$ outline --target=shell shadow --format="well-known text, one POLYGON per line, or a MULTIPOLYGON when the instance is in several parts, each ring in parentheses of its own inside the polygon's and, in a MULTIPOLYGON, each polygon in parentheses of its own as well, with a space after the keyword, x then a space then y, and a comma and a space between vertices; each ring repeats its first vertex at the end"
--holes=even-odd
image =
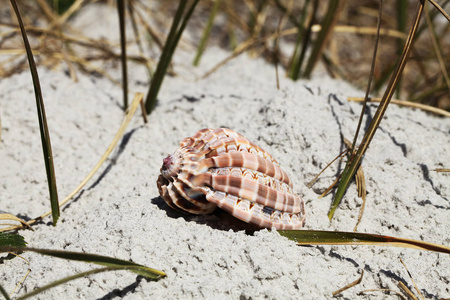
POLYGON ((214 229, 225 231, 233 230, 234 232, 241 231, 245 231, 245 233, 249 235, 253 235, 255 231, 262 230, 257 226, 253 225, 240 220, 234 217, 218 207, 212 214, 204 215, 195 215, 187 214, 183 212, 175 210, 165 203, 165 201, 159 196, 151 199, 152 203, 158 206, 159 209, 164 210, 169 218, 183 218, 187 222, 195 222, 199 224, 203 224, 209 226, 214 229))

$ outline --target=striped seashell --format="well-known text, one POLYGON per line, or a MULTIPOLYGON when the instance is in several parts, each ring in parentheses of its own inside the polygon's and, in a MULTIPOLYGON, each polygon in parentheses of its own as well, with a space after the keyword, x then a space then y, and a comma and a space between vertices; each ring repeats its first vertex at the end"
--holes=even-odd
POLYGON ((203 129, 197 132, 194 136, 183 139, 175 152, 164 159, 157 185, 161 196, 169 206, 175 209, 194 214, 207 214, 213 212, 215 208, 219 207, 239 219, 260 227, 273 228, 280 230, 301 228, 305 221, 304 202, 293 190, 292 182, 273 157, 262 149, 249 141, 241 135, 229 129, 222 128, 218 129, 203 129))

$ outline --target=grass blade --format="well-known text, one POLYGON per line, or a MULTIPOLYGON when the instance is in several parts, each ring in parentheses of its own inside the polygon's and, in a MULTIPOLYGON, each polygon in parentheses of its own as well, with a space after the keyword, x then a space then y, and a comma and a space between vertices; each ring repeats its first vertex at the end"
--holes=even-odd
MULTIPOLYGON (((402 106, 417 108, 426 111, 444 116, 449 117, 450 117, 450 112, 448 112, 442 109, 437 108, 432 106, 405 100, 395 99, 391 99, 391 103, 396 104, 402 106)), ((363 98, 355 97, 348 97, 348 101, 351 101, 360 102, 364 100, 363 98)), ((377 103, 381 102, 380 98, 373 97, 372 99, 372 97, 368 99, 368 102, 377 103)))
MULTIPOLYGON (((60 207, 64 205, 74 197, 86 184, 95 174, 101 166, 117 145, 119 141, 123 135, 131 120, 135 112, 138 107, 142 102, 143 98, 143 94, 139 93, 136 93, 129 107, 127 112, 117 133, 105 152, 90 172, 72 192, 67 196, 59 203, 60 207)), ((13 230, 24 228, 28 228, 39 220, 51 214, 51 211, 50 211, 40 216, 30 220, 25 223, 21 220, 9 214, 0 214, 0 220, 3 218, 17 221, 21 223, 20 225, 11 226, 6 228, 0 228, 0 231, 13 230)))
POLYGON ((187 2, 186 0, 181 0, 172 23, 170 31, 163 49, 154 75, 152 79, 148 94, 146 100, 146 110, 149 115, 156 105, 157 97, 168 67, 170 63, 175 50, 182 33, 196 6, 199 0, 195 0, 187 11, 183 19, 183 15, 187 2))
POLYGON ((364 269, 361 269, 361 273, 360 277, 349 284, 333 292, 332 291, 332 296, 335 296, 350 288, 355 286, 361 283, 362 280, 364 275, 364 269))
POLYGON ((206 47, 206 44, 209 38, 213 23, 214 20, 218 10, 220 3, 221 0, 215 0, 209 17, 203 34, 202 38, 198 47, 196 55, 194 59, 193 64, 194 66, 198 66, 199 63, 202 55, 206 47))
POLYGON ((60 215, 56 181, 50 138, 49 132, 47 124, 44 103, 40 86, 39 79, 31 48, 29 43, 16 1, 14 0, 10 0, 12 6, 16 14, 21 31, 26 51, 34 87, 39 123, 42 146, 47 176, 51 206, 52 211, 53 225, 55 226, 60 215))
MULTIPOLYGON (((98 170, 116 146, 123 135, 133 116, 135 112, 138 107, 142 102, 143 98, 143 94, 139 93, 136 93, 133 100, 130 105, 120 127, 113 140, 110 144, 105 152, 90 172, 73 191, 60 202, 59 205, 61 207, 71 200, 86 184, 94 175, 98 170)), ((12 226, 7 228, 0 228, 0 231, 11 230, 15 230, 23 228, 29 228, 33 224, 45 217, 51 214, 51 210, 49 212, 28 221, 24 224, 20 219, 10 218, 9 219, 20 221, 21 225, 12 226)), ((4 216, 0 213, 0 219, 4 216)))
POLYGON ((318 60, 321 55, 330 35, 333 30, 333 27, 336 22, 338 18, 341 7, 343 2, 339 0, 335 0, 328 3, 328 9, 321 28, 322 28, 315 42, 306 66, 303 76, 305 78, 309 78, 318 60))
POLYGON ((94 254, 84 253, 80 252, 62 251, 55 250, 43 249, 20 247, 0 247, 0 252, 22 252, 29 251, 49 256, 71 260, 97 264, 111 268, 130 268, 131 271, 135 273, 143 276, 149 279, 154 280, 158 279, 166 275, 164 272, 151 268, 132 262, 110 257, 94 254))
POLYGON ((428 0, 428 2, 430 2, 446 19, 450 22, 450 18, 449 14, 446 13, 444 9, 442 9, 442 7, 437 3, 433 0, 428 0))
MULTIPOLYGON (((355 148, 357 140, 362 123, 368 100, 371 88, 375 66, 377 56, 379 41, 381 25, 382 13, 382 2, 384 1, 380 0, 379 4, 379 8, 377 24, 377 32, 376 39, 374 45, 374 50, 372 58, 371 68, 370 73, 363 104, 360 115, 355 135, 352 144, 348 147, 353 151, 355 148)), ((349 158, 346 165, 348 165, 349 158)))
MULTIPOLYGON (((123 135, 133 116, 137 108, 142 101, 144 95, 140 93, 136 93, 132 102, 128 109, 128 111, 124 118, 120 127, 113 140, 105 152, 90 172, 74 190, 60 202, 60 207, 67 203, 71 198, 77 194, 94 175, 98 170, 116 146, 123 135)), ((33 224, 38 220, 42 219, 50 214, 49 212, 27 222, 28 227, 33 224)))
POLYGON ((128 86, 127 65, 127 61, 126 57, 127 53, 126 48, 126 42, 125 19, 125 3, 124 5, 125 0, 117 0, 117 4, 119 19, 120 34, 121 54, 122 73, 123 95, 123 108, 125 111, 128 107, 128 86))
POLYGON ((351 179, 356 171, 381 121, 388 106, 399 81, 401 75, 408 59, 414 37, 418 27, 424 4, 423 2, 419 2, 415 17, 399 62, 394 73, 391 78, 379 106, 367 131, 364 136, 360 146, 356 154, 350 162, 346 165, 333 202, 330 208, 328 215, 329 219, 333 218, 334 213, 342 198, 349 184, 351 179))
MULTIPOLYGON (((19 223, 25 228, 31 229, 25 221, 9 213, 3 212, 0 211, 0 220, 5 220, 14 221, 19 223)), ((17 229, 17 227, 18 226, 7 223, 4 223, 0 224, 0 232, 3 232, 17 229), (8 227, 3 227, 3 226, 7 226, 8 227)))
POLYGON ((129 266, 125 268, 123 267, 108 267, 96 269, 80 273, 70 276, 64 278, 53 282, 42 287, 36 289, 31 292, 17 298, 15 299, 17 300, 21 300, 29 298, 49 289, 68 282, 76 279, 85 277, 91 275, 109 271, 126 270, 135 271, 139 269, 139 267, 138 267, 129 266))
POLYGON ((300 245, 368 245, 385 246, 411 248, 415 249, 439 252, 450 254, 450 247, 416 240, 400 238, 388 236, 364 233, 348 232, 323 231, 311 230, 285 230, 283 231, 277 231, 282 235, 296 242, 300 245))
POLYGON ((10 300, 10 298, 8 294, 2 286, 0 284, 0 292, 2 296, 3 294, 3 296, 6 300, 10 300))
POLYGON ((304 22, 307 17, 308 8, 310 0, 309 0, 304 3, 301 17, 297 27, 298 30, 296 43, 295 47, 294 52, 291 59, 291 64, 289 68, 289 77, 294 80, 296 80, 299 78, 300 72, 310 40, 311 40, 312 26, 314 25, 315 17, 317 11, 318 5, 318 1, 314 1, 313 6, 312 15, 310 19, 309 23, 306 29, 303 26, 304 22), (301 50, 299 49, 301 44, 301 50))
MULTIPOLYGON (((400 261, 404 267, 407 272, 408 275, 410 279, 413 284, 413 285, 416 290, 416 291, 422 300, 424 300, 424 298, 422 294, 416 284, 411 274, 406 266, 406 265, 400 257, 400 261)), ((403 285, 402 288, 408 295, 409 297, 414 296, 410 290, 405 287, 403 282, 399 281, 399 285, 401 284, 403 285), (406 292, 409 291, 410 293, 406 292), (404 285, 404 289, 403 287, 404 285), (406 289, 408 290, 405 290, 406 289)))
POLYGON ((435 53, 444 78, 446 83, 449 90, 450 92, 450 79, 447 69, 446 71, 445 61, 442 54, 441 46, 437 37, 435 27, 430 16, 429 10, 427 5, 425 5, 425 12, 426 22, 428 26, 429 34, 435 53))

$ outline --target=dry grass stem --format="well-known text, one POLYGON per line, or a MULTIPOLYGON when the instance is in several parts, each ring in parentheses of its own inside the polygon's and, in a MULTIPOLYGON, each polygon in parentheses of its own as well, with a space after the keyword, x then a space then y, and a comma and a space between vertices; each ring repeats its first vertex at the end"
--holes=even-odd
MULTIPOLYGON (((243 53, 251 49, 252 49, 258 45, 267 43, 272 39, 276 39, 297 34, 298 30, 297 28, 290 28, 284 30, 280 32, 277 31, 276 33, 262 37, 252 35, 252 37, 238 45, 231 55, 220 62, 214 67, 204 74, 201 78, 206 78, 228 62, 243 53)), ((343 25, 337 25, 332 28, 332 31, 342 33, 350 33, 368 35, 373 35, 377 33, 377 28, 373 27, 367 27, 343 25)), ((380 28, 380 35, 384 35, 395 38, 406 39, 407 34, 391 29, 386 29, 380 28)), ((314 32, 321 32, 321 25, 317 24, 312 27, 314 32)), ((252 53, 255 58, 258 54, 252 53)), ((264 47, 261 52, 265 50, 264 47)))
MULTIPOLYGON (((43 28, 32 26, 25 26, 26 30, 28 34, 42 34, 54 37, 58 39, 63 42, 67 42, 76 43, 82 46, 88 47, 99 50, 109 53, 113 53, 110 48, 119 46, 119 44, 110 41, 100 40, 102 41, 96 40, 82 36, 72 36, 68 34, 50 29, 43 28)), ((14 33, 20 33, 20 29, 12 29, 8 31, 9 34, 14 33)), ((12 23, 10 26, 14 26, 12 23)))
POLYGON ((144 123, 148 123, 147 113, 144 101, 140 101, 139 103, 140 103, 141 110, 141 114, 143 118, 144 123))
MULTIPOLYGON (((216 65, 216 69, 240 53, 251 50, 254 55, 264 54, 264 58, 273 63, 278 62, 285 68, 289 62, 282 56, 287 54, 267 46, 271 39, 292 43, 292 35, 297 34, 298 29, 307 24, 300 24, 300 17, 306 5, 293 0, 283 1, 278 0, 254 2, 247 0, 245 1, 225 1, 218 11, 225 23, 215 22, 213 30, 216 32, 211 43, 228 44, 230 49, 234 49, 235 45, 240 45, 230 58, 216 65), (281 28, 292 27, 278 32, 277 25, 280 16, 283 20, 281 28), (245 49, 239 48, 252 41, 255 45, 248 45, 245 49), (270 32, 277 32, 275 35, 266 35, 270 32), (267 55, 269 51, 273 55, 267 55)), ((75 64, 71 64, 69 55, 78 56, 87 60, 92 60, 88 51, 96 48, 107 56, 98 56, 96 60, 115 59, 119 56, 113 52, 119 46, 111 44, 105 45, 103 40, 82 41, 70 41, 77 31, 70 26, 70 17, 80 11, 89 2, 85 0, 73 0, 71 6, 59 16, 47 1, 39 0, 33 5, 28 4, 27 8, 36 8, 39 12, 30 10, 26 24, 37 24, 31 20, 37 17, 44 20, 44 28, 34 29, 30 25, 25 26, 29 32, 36 34, 35 41, 43 45, 48 45, 56 42, 48 39, 52 37, 62 44, 44 48, 42 56, 52 56, 54 52, 63 54, 53 66, 63 61, 68 67, 72 78, 76 79, 75 64), (89 48, 81 56, 79 50, 63 44, 72 42, 89 48), (41 30, 41 36, 36 33, 41 30)), ((413 73, 405 72, 402 93, 407 93, 409 99, 418 99, 417 95, 424 89, 434 98, 426 98, 435 105, 444 108, 448 106, 446 97, 437 86, 442 84, 441 80, 435 80, 438 70, 434 65, 439 62, 439 69, 449 90, 450 78, 445 59, 448 55, 448 43, 444 37, 447 31, 443 29, 435 33, 436 39, 430 29, 422 34, 432 38, 437 58, 429 58, 428 48, 423 46, 416 47, 414 56, 422 71, 413 73), (412 81, 416 80, 427 83, 419 86, 412 81), (441 49, 436 48, 436 40, 441 49)), ((128 9, 139 50, 139 63, 143 63, 150 72, 156 64, 144 52, 142 43, 147 42, 151 48, 162 48, 166 37, 165 33, 169 25, 168 16, 173 15, 174 0, 162 5, 155 14, 155 8, 148 3, 140 1, 129 1, 128 9), (144 40, 142 33, 150 36, 144 40)), ((344 7, 348 18, 337 19, 339 8, 334 13, 334 19, 337 23, 327 27, 329 32, 348 34, 345 38, 355 42, 361 41, 361 36, 376 34, 377 28, 372 25, 378 12, 372 6, 362 3, 349 9, 348 5, 344 7), (364 18, 352 18, 355 16, 367 16, 364 18)), ((317 57, 324 61, 326 70, 332 75, 361 84, 361 72, 350 72, 356 64, 362 72, 367 66, 361 58, 343 56, 342 34, 330 40, 332 42, 326 51, 317 57)), ((396 19, 392 13, 383 15, 383 26, 378 33, 382 36, 402 40, 406 38, 406 33, 395 29, 396 19)), ((17 57, 0 63, 1 67, 8 66, 8 69, 0 69, 0 76, 8 76, 23 69, 23 65, 17 57), (14 66, 9 67, 12 60, 16 62, 14 66)), ((392 67, 382 61, 375 75, 376 91, 384 84, 392 67)), ((448 19, 448 14, 434 1, 429 0, 437 8, 426 14, 429 25, 439 13, 448 19)), ((321 33, 325 24, 318 24, 316 20, 311 27, 313 33, 321 33)), ((382 57, 392 58, 396 53, 381 46, 382 57)), ((204 12, 209 11, 214 1, 199 2, 204 12)), ((369 43, 357 44, 358 50, 369 54, 369 43)), ((316 19, 322 20, 326 9, 319 9, 316 19)), ((204 19, 205 15, 194 15, 198 22, 204 19)), ((12 30, 4 30, 0 35, 7 36, 12 30)), ((10 25, 2 21, 3 26, 15 26, 12 19, 10 25)), ((389 9, 395 9, 396 5, 388 5, 389 9)), ((419 41, 416 45, 424 45, 419 41)), ((307 18, 312 19, 311 13, 307 18)), ((9 50, 7 46, 2 50, 9 50)))
MULTIPOLYGON (((352 26, 348 25, 337 25, 332 29, 336 33, 349 33, 367 35, 377 35, 377 27, 352 26)), ((392 29, 386 29, 380 28, 380 35, 385 36, 403 39, 406 39, 407 35, 405 33, 392 29)), ((321 32, 321 24, 316 24, 312 26, 312 32, 321 32)))
POLYGON ((446 69, 445 63, 436 35, 429 12, 428 5, 425 5, 425 16, 430 38, 437 58, 443 75, 446 83, 449 90, 450 92, 450 80, 448 72, 446 69))
POLYGON ((364 270, 362 268, 361 273, 361 274, 359 278, 347 285, 333 292, 332 295, 335 296, 348 289, 357 285, 361 283, 364 274, 364 270))
POLYGON ((450 169, 442 168, 438 168, 431 171, 440 172, 450 172, 450 169))
POLYGON ((44 0, 36 0, 36 4, 37 3, 47 19, 47 20, 51 22, 57 19, 57 15, 53 9, 49 6, 49 2, 44 0))
POLYGON ((61 59, 65 58, 69 60, 67 61, 71 61, 77 63, 83 68, 87 71, 90 72, 94 71, 100 74, 111 81, 112 82, 117 85, 121 85, 121 82, 115 79, 111 76, 110 77, 109 73, 101 68, 94 65, 85 59, 77 56, 69 55, 65 55, 62 53, 54 53, 52 57, 61 59))
POLYGON ((336 157, 321 170, 308 184, 307 187, 310 188, 311 188, 314 183, 326 169, 338 159, 341 158, 348 153, 349 149, 345 150, 336 157))
MULTIPOLYGON (((26 222, 22 219, 21 219, 14 215, 7 213, 0 213, 0 220, 8 220, 16 222, 18 222, 24 226, 26 228, 30 228, 26 222)), ((8 223, 0 223, 0 226, 9 226, 7 227, 0 228, 0 232, 9 231, 14 229, 17 228, 17 225, 13 225, 8 223)))
MULTIPOLYGON (((85 178, 66 198, 59 203, 60 208, 73 198, 95 174, 116 146, 123 135, 129 123, 137 108, 143 100, 144 95, 140 93, 136 93, 132 102, 128 109, 120 127, 113 140, 107 149, 98 162, 91 171, 85 178)), ((51 211, 50 211, 38 217, 27 222, 28 227, 33 224, 37 221, 51 214, 51 211)), ((19 225, 15 229, 21 228, 19 225)))
POLYGON ((339 174, 339 175, 327 189, 317 198, 320 199, 326 196, 336 185, 338 183, 342 176, 342 174, 339 174))
MULTIPOLYGON (((163 44, 162 40, 164 39, 163 34, 159 33, 147 22, 146 23, 146 18, 142 15, 139 9, 133 9, 133 12, 138 16, 140 23, 151 37, 161 51, 163 48, 163 44)), ((134 3, 140 4, 140 2, 134 2, 134 1, 129 4, 134 8, 134 3)))
POLYGON ((438 3, 437 3, 433 0, 428 0, 428 2, 429 2, 434 6, 435 6, 436 10, 437 8, 439 12, 450 22, 450 16, 445 12, 446 11, 441 8, 443 7, 440 7, 438 3))
MULTIPOLYGON (((406 265, 400 257, 400 261, 404 267, 416 290, 422 300, 424 300, 424 297, 417 286, 406 265)), ((409 293, 412 294, 412 292, 409 293)), ((406 289, 406 286, 405 287, 406 289)), ((409 289, 408 290, 409 292, 409 289)))
MULTIPOLYGON (((29 275, 31 273, 31 269, 28 269, 26 273, 16 285, 15 287, 9 294, 10 297, 15 294, 19 287, 24 283, 26 279, 29 275)), ((29 265, 29 261, 24 258, 20 256, 18 256, 25 260, 29 265)))
MULTIPOLYGON (((393 103, 399 105, 410 107, 417 108, 437 114, 444 115, 442 116, 450 117, 450 112, 431 106, 419 103, 404 100, 392 99, 391 98, 391 103, 393 103)), ((364 101, 364 98, 358 97, 348 97, 348 101, 351 101, 360 102, 364 101)), ((368 98, 369 103, 370 102, 374 102, 378 103, 381 102, 381 98, 378 98, 374 97, 372 98, 368 98)))
MULTIPOLYGON (((362 165, 360 165, 357 170, 355 175, 355 179, 358 193, 358 197, 362 198, 362 202, 357 221, 353 231, 356 232, 357 228, 361 221, 363 215, 366 202, 366 188, 364 172, 363 173, 362 165)), ((344 143, 345 143, 347 147, 351 148, 353 146, 352 145, 350 141, 344 138, 344 143)), ((356 149, 352 152, 356 154, 356 149)))
POLYGON ((69 18, 71 16, 80 9, 85 0, 76 0, 70 7, 70 8, 62 14, 59 18, 55 20, 53 24, 51 24, 51 27, 55 26, 59 27, 65 23, 69 18))
POLYGON ((408 300, 404 295, 397 291, 389 289, 368 289, 360 292, 357 294, 363 294, 371 292, 384 292, 393 293, 399 297, 404 300, 408 300))
POLYGON ((418 300, 418 299, 412 292, 403 282, 399 281, 397 284, 397 285, 408 297, 409 298, 414 300, 418 300))
MULTIPOLYGON (((362 167, 360 165, 355 175, 356 184, 357 186, 358 196, 362 198, 363 200, 358 219, 356 226, 354 227, 354 231, 356 231, 362 217, 365 205, 366 199, 366 192, 365 179, 362 167)), ((326 167, 321 170, 321 172, 312 179, 306 187, 311 188, 314 183, 323 172, 333 163, 338 159, 343 157, 344 155, 348 155, 350 149, 346 149, 348 150, 343 151, 340 155, 336 157, 329 163, 328 163, 326 167)), ((335 186, 339 181, 342 175, 341 173, 333 182, 317 199, 320 199, 327 195, 335 186)), ((351 147, 350 141, 344 138, 344 142, 347 147, 351 147)))
MULTIPOLYGON (((274 63, 276 82, 276 86, 279 91, 280 89, 280 84, 278 68, 278 58, 277 53, 279 52, 278 43, 279 42, 278 38, 275 38, 274 45, 274 63)), ((281 29, 282 19, 280 19, 277 32, 279 33, 281 29)))
POLYGON ((357 171, 356 174, 356 183, 358 192, 358 196, 361 197, 362 201, 361 207, 359 213, 356 225, 355 226, 353 231, 356 232, 357 228, 360 223, 361 222, 365 207, 366 201, 366 190, 365 179, 362 167, 360 166, 357 171))
MULTIPOLYGON (((58 40, 62 43, 73 43, 91 50, 94 49, 100 52, 97 56, 93 54, 86 58, 77 54, 72 54, 67 52, 66 47, 58 47, 52 52, 45 48, 39 49, 33 49, 33 54, 43 56, 41 64, 55 67, 63 60, 69 68, 72 78, 76 79, 75 69, 70 62, 76 62, 80 67, 88 72, 93 71, 97 72, 110 80, 119 86, 120 82, 114 79, 105 71, 99 67, 94 66, 90 61, 95 60, 117 59, 121 56, 112 50, 120 45, 106 41, 101 41, 95 40, 81 36, 72 36, 59 31, 31 26, 26 26, 27 33, 34 34, 47 40, 52 37, 58 40), (48 59, 56 59, 56 61, 49 62, 48 59)), ((10 65, 10 69, 0 68, 0 74, 3 76, 8 76, 22 68, 26 68, 26 64, 16 65, 12 65, 11 63, 21 57, 25 51, 21 48, 19 49, 4 49, 0 50, 0 55, 15 55, 2 62, 0 66, 10 65)), ((127 55, 127 59, 140 63, 142 63, 148 67, 155 61, 141 54, 139 55, 127 55)), ((9 33, 20 33, 20 29, 8 30, 9 33)), ((47 44, 42 41, 42 45, 47 44)))

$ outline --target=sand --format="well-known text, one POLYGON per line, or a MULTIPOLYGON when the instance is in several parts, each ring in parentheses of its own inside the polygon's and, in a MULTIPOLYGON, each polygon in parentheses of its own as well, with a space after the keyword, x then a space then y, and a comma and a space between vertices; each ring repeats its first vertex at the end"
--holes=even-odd
MULTIPOLYGON (((383 288, 400 291, 396 285, 400 280, 413 290, 412 283, 399 258, 404 261, 423 295, 429 299, 450 298, 450 255, 409 249, 371 246, 299 246, 275 232, 265 229, 249 234, 222 213, 204 216, 187 216, 170 209, 159 196, 155 183, 164 157, 176 149, 180 140, 203 128, 227 127, 239 132, 272 154, 291 177, 295 191, 304 198, 307 216, 306 229, 352 231, 356 223, 362 200, 357 197, 355 183, 351 184, 331 223, 326 216, 333 194, 317 199, 343 167, 343 163, 335 163, 310 190, 306 185, 330 161, 344 149, 342 138, 352 139, 361 109, 361 104, 347 102, 348 96, 364 96, 363 92, 342 81, 334 80, 319 72, 310 80, 292 81, 281 75, 280 90, 276 89, 274 67, 261 60, 241 55, 204 80, 198 77, 230 53, 211 47, 205 54, 200 68, 191 67, 192 51, 179 51, 174 59, 178 76, 165 78, 156 108, 146 125, 136 114, 117 149, 83 190, 63 209, 57 226, 53 227, 49 216, 30 230, 20 231, 30 247, 86 252, 116 257, 163 270, 168 276, 158 281, 148 281, 130 272, 122 271, 98 274, 59 286, 39 295, 36 299, 97 299, 300 299, 330 299, 332 292, 357 279, 364 269, 364 276, 360 284, 340 294, 343 299, 383 299, 397 297, 379 292, 357 295, 361 290, 383 288)), ((450 246, 450 187, 448 174, 432 172, 436 168, 448 167, 450 159, 450 120, 418 110, 391 105, 363 161, 368 194, 366 208, 358 231, 426 241, 450 246)), ((65 68, 50 70, 40 67, 39 71, 53 148, 58 190, 61 199, 71 192, 92 168, 106 149, 122 121, 121 88, 104 77, 79 73, 79 81, 75 82, 68 76, 65 68)), ((25 72, 0 81, 0 111, 2 126, 0 182, 0 209, 26 219, 34 218, 50 209, 33 92, 29 73, 25 72)), ((0 269, 3 287, 10 292, 30 268, 30 272, 17 294, 22 294, 60 278, 91 269, 97 266, 27 253, 23 253, 29 263, 19 258, 3 260, 0 269)), ((135 92, 147 92, 146 70, 130 65, 130 97, 135 92)), ((377 106, 371 103, 365 112, 370 121, 377 106)), ((111 76, 120 79, 120 68, 110 66, 111 76)))

